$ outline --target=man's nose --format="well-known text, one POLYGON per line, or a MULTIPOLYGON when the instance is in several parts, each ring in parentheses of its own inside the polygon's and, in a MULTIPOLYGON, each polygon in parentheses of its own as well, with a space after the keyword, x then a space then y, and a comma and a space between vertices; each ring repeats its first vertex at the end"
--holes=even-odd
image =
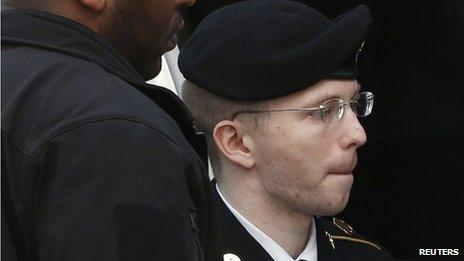
POLYGON ((197 0, 176 0, 176 6, 181 7, 190 7, 194 5, 196 1, 197 0))
POLYGON ((346 149, 353 147, 356 149, 366 143, 367 137, 365 131, 354 112, 349 108, 347 108, 344 117, 341 119, 343 127, 342 125, 343 134, 341 138, 341 146, 346 149))

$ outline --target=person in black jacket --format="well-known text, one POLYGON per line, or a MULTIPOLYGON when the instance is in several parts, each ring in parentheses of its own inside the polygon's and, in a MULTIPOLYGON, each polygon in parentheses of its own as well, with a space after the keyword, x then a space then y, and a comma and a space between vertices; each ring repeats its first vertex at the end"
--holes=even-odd
POLYGON ((371 20, 370 11, 364 6, 360 6, 332 21, 317 11, 300 3, 286 0, 254 0, 230 5, 212 13, 201 22, 180 53, 179 66, 187 81, 183 84, 182 97, 193 113, 200 129, 207 135, 214 177, 213 186, 214 199, 218 214, 215 223, 215 240, 208 253, 209 259, 230 261, 267 260, 289 261, 294 260, 392 260, 389 252, 378 244, 356 233, 352 227, 337 218, 326 219, 321 216, 333 216, 342 211, 347 204, 353 180, 353 171, 357 162, 357 149, 366 142, 366 133, 357 118, 369 115, 373 109, 374 95, 370 92, 361 90, 356 80, 357 74, 356 64, 363 39, 371 20))
POLYGON ((202 140, 194 131, 192 117, 178 97, 166 89, 144 83, 160 71, 161 55, 175 46, 177 31, 181 29, 183 23, 179 13, 180 7, 192 5, 194 0, 130 1, 104 0, 46 1, 28 1, 10 0, 2 13, 2 59, 1 63, 2 105, 2 260, 204 260, 202 246, 206 245, 210 195, 207 171, 198 152, 204 151, 202 140))

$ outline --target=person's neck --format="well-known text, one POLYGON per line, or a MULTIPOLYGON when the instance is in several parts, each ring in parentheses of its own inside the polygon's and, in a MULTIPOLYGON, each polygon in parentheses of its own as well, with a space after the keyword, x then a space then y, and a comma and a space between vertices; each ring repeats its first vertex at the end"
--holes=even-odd
POLYGON ((259 182, 255 181, 248 177, 244 177, 236 181, 228 180, 218 183, 219 190, 226 200, 244 217, 283 248, 289 255, 295 258, 304 250, 309 239, 312 217, 293 211, 286 207, 277 205, 259 182))

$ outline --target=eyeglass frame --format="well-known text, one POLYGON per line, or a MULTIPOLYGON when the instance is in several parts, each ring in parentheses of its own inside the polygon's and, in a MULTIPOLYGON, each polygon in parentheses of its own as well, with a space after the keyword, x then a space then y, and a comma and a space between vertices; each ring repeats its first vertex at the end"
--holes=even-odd
MULTIPOLYGON (((352 98, 349 102, 345 102, 342 98, 333 98, 325 101, 317 107, 304 108, 286 109, 281 109, 259 110, 245 110, 234 112, 231 117, 231 120, 234 120, 237 116, 241 114, 258 113, 264 113, 287 112, 309 112, 320 111, 318 120, 319 119, 326 123, 322 114, 324 108, 327 108, 323 105, 335 100, 341 101, 340 102, 338 109, 342 108, 341 116, 337 117, 339 121, 344 115, 345 107, 349 105, 352 110, 351 104, 358 101, 353 99, 352 98)), ((367 101, 374 99, 374 94, 368 91, 364 91, 355 95, 354 97, 359 96, 366 94, 367 98, 367 101)), ((371 114, 373 106, 373 100, 372 102, 371 109, 368 114, 361 116, 358 115, 354 112, 357 117, 365 117, 371 114)))

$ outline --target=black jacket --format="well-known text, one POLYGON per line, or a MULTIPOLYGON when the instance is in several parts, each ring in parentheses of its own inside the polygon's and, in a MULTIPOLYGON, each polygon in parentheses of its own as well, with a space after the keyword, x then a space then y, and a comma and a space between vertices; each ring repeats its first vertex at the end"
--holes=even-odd
MULTIPOLYGON (((319 217, 315 217, 317 249, 318 253, 318 261, 358 261, 362 260, 379 261, 393 260, 388 251, 381 246, 362 236, 345 228, 346 224, 340 227, 340 221, 336 219, 330 221, 319 217), (335 223, 339 224, 338 227, 335 223)), ((214 204, 217 210, 216 226, 214 238, 214 244, 208 253, 209 260, 224 260, 223 255, 229 253, 236 255, 242 261, 271 261, 273 260, 263 247, 254 239, 234 216, 223 202, 214 185, 213 192, 213 198, 214 204)))
POLYGON ((114 49, 94 32, 80 24, 58 16, 29 10, 10 10, 2 12, 2 113, 2 257, 6 260, 125 260, 201 260, 203 255, 200 242, 206 244, 209 194, 207 171, 192 146, 204 152, 204 141, 195 135, 192 118, 176 95, 166 89, 146 84, 137 71, 114 49))

